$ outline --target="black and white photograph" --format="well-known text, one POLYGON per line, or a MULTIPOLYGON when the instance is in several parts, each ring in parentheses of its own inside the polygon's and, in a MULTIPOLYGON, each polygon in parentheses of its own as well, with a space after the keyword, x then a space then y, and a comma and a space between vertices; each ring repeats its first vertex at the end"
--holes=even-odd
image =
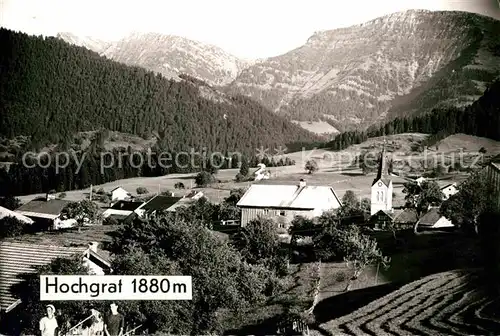
POLYGON ((277 335, 329 336, 500 335, 500 0, 253 0, 140 0, 0 0, 0 336, 277 335))

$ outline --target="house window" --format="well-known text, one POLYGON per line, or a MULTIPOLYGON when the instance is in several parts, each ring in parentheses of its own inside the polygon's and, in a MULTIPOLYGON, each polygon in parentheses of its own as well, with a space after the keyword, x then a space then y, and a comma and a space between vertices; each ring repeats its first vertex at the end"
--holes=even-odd
POLYGON ((264 209, 264 214, 267 215, 269 214, 269 209, 264 209))
POLYGON ((280 211, 279 214, 281 216, 285 216, 286 214, 286 212, 284 211, 280 211))

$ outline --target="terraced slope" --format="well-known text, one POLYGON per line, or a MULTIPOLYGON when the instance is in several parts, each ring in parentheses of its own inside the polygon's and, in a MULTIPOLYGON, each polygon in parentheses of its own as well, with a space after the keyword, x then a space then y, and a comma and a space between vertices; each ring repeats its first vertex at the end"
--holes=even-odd
POLYGON ((497 302, 487 298, 478 287, 479 275, 477 271, 451 271, 432 275, 411 283, 392 293, 365 306, 350 314, 323 324, 321 327, 333 335, 473 335, 500 334, 500 321, 493 316, 494 306, 497 302))

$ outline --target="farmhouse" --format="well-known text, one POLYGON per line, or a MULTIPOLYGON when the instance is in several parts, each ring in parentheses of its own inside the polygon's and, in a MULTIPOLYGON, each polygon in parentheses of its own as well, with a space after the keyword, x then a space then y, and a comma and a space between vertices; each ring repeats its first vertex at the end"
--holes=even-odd
POLYGON ((456 182, 451 184, 448 184, 444 186, 440 189, 444 196, 443 195, 443 200, 445 200, 449 199, 449 197, 457 193, 458 191, 456 182))
POLYGON ((286 185, 264 184, 257 183, 252 185, 246 192, 237 204, 238 207, 242 209, 241 226, 245 226, 251 221, 260 216, 272 217, 277 219, 281 227, 286 228, 296 215, 300 215, 309 218, 320 216, 323 212, 341 207, 341 201, 332 187, 324 186, 307 186, 305 181, 302 179, 298 185, 286 185))
POLYGON ((377 173, 377 175, 373 181, 371 188, 371 204, 370 215, 372 216, 376 214, 380 211, 389 212, 393 212, 392 198, 393 192, 393 185, 391 177, 389 173, 389 169, 387 157, 385 149, 385 142, 382 150, 381 157, 377 173))
POLYGON ((111 202, 114 202, 112 203, 122 200, 126 200, 130 198, 131 196, 131 194, 121 187, 117 187, 110 192, 111 194, 111 202))
POLYGON ((23 205, 14 211, 33 220, 35 225, 42 230, 64 228, 73 226, 77 221, 73 219, 62 220, 60 216, 63 209, 71 202, 69 201, 54 199, 49 195, 46 196, 48 197, 35 199, 23 205))
POLYGON ((35 271, 35 267, 48 264, 56 258, 69 258, 75 255, 81 256, 82 263, 89 268, 91 274, 102 275, 111 273, 111 265, 109 261, 110 253, 98 247, 101 242, 111 241, 111 236, 107 235, 117 227, 103 226, 87 227, 80 232, 73 230, 61 232, 45 232, 32 235, 25 235, 18 237, 5 239, 0 242, 0 260, 2 261, 0 269, 0 308, 2 313, 7 313, 20 303, 20 299, 11 293, 12 286, 22 281, 20 276, 25 273, 31 273, 35 271))

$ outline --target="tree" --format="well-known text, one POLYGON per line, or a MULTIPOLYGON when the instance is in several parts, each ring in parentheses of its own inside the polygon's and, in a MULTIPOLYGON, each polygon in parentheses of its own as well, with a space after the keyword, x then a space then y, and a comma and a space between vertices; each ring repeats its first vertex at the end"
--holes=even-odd
POLYGON ((185 185, 181 182, 177 182, 176 184, 175 182, 174 188, 177 189, 185 189, 185 185))
POLYGON ((500 246, 498 242, 500 238, 500 226, 497 224, 500 223, 500 212, 496 211, 485 211, 480 214, 478 218, 478 232, 480 239, 484 265, 484 271, 487 288, 492 292, 491 294, 495 297, 497 296, 499 291, 500 267, 500 246))
POLYGON ((66 205, 66 206, 61 212, 61 217, 64 219, 76 219, 78 228, 79 229, 86 224, 100 224, 102 221, 102 215, 100 209, 97 204, 89 200, 85 200, 78 202, 72 202, 66 205))
POLYGON ((244 259, 252 264, 257 264, 268 261, 268 260, 276 255, 280 247, 277 230, 277 224, 272 219, 266 218, 258 218, 250 222, 237 233, 234 238, 234 245, 241 253, 244 259))
POLYGON ((1 206, 10 210, 14 210, 20 207, 21 206, 21 202, 19 199, 12 196, 8 196, 0 198, 0 206, 1 206))
POLYGON ((214 182, 215 180, 214 176, 210 173, 205 171, 202 171, 197 174, 195 178, 195 182, 198 187, 205 187, 210 184, 214 182))
POLYGON ((63 192, 59 194, 58 197, 60 199, 64 199, 66 197, 66 193, 64 192, 63 192))
POLYGON ((190 275, 193 279, 193 299, 189 301, 166 301, 127 303, 127 310, 131 310, 149 328, 149 333, 171 334, 198 334, 221 333, 217 312, 224 308, 238 312, 262 302, 280 288, 280 282, 273 272, 262 266, 250 265, 244 261, 240 253, 219 238, 206 228, 194 225, 170 214, 165 213, 137 223, 128 223, 118 230, 111 245, 111 251, 117 255, 113 268, 118 275, 133 274, 163 274, 190 275))
POLYGON ((239 170, 239 174, 244 177, 247 177, 249 173, 249 167, 248 162, 246 158, 243 158, 241 162, 240 168, 239 170))
POLYGON ((359 202, 357 197, 353 190, 347 190, 342 198, 342 205, 348 207, 356 207, 359 202))
POLYGON ((22 235, 28 231, 29 225, 22 222, 16 218, 11 216, 7 216, 0 219, 0 239, 10 237, 14 237, 22 235))
POLYGON ((434 181, 423 181, 420 185, 415 182, 412 181, 404 183, 403 193, 407 194, 405 195, 406 206, 415 208, 419 217, 428 210, 429 206, 439 206, 442 202, 444 196, 440 189, 439 185, 434 181))
POLYGON ((243 196, 245 194, 246 190, 243 188, 235 188, 230 191, 230 195, 226 198, 224 202, 228 204, 236 206, 236 205, 243 196))
POLYGON ((306 170, 308 174, 312 174, 318 170, 319 168, 317 162, 314 160, 308 160, 305 165, 305 170, 306 170))
POLYGON ((444 201, 440 208, 440 213, 448 219, 468 233, 477 232, 478 218, 480 214, 494 208, 495 202, 494 198, 496 194, 494 190, 494 185, 488 181, 486 177, 480 172, 475 172, 465 181, 457 186, 458 192, 450 197, 448 200, 444 201))
POLYGON ((357 160, 359 166, 364 174, 366 175, 373 172, 377 169, 379 160, 374 156, 372 156, 372 152, 368 151, 365 151, 358 155, 357 160))
POLYGON ((384 257, 381 250, 377 247, 377 241, 370 236, 362 234, 360 230, 357 226, 351 226, 346 230, 340 231, 338 237, 338 243, 343 254, 346 265, 352 269, 353 275, 350 279, 344 291, 349 291, 353 282, 360 276, 367 266, 379 263, 384 267, 388 267, 390 260, 388 257, 384 257))
POLYGON ((136 190, 136 192, 138 195, 150 193, 149 192, 145 187, 138 187, 136 190))

